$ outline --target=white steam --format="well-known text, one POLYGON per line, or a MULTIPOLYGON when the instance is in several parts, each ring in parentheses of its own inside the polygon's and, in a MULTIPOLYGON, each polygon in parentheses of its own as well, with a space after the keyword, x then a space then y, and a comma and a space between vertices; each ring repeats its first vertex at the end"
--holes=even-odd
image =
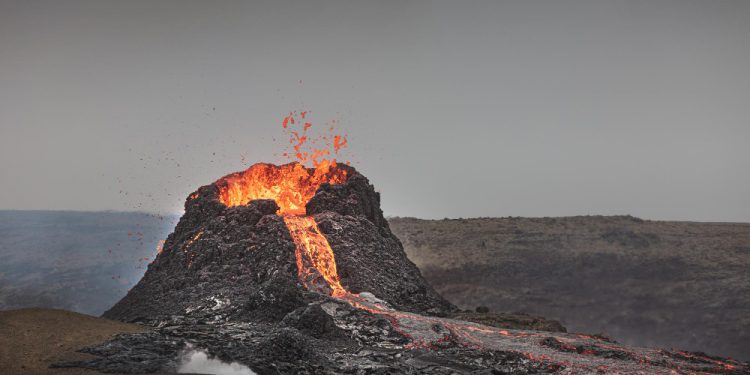
POLYGON ((194 348, 189 344, 181 358, 180 364, 177 370, 178 373, 215 374, 213 375, 257 375, 250 368, 236 362, 227 363, 215 358, 210 358, 207 352, 194 348))

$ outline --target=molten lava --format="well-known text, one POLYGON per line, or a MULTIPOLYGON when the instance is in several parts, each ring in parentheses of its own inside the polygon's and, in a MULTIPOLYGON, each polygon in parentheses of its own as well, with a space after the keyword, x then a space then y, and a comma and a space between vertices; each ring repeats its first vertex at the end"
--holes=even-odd
POLYGON ((329 134, 315 137, 308 135, 308 130, 314 125, 306 119, 309 111, 293 112, 282 119, 282 127, 289 136, 289 142, 295 151, 284 153, 284 156, 294 155, 298 161, 280 166, 262 163, 256 164, 244 171, 231 174, 220 179, 215 184, 219 190, 218 198, 226 206, 244 205, 253 200, 262 199, 273 199, 279 207, 278 214, 282 216, 296 246, 296 261, 298 268, 298 278, 303 285, 310 290, 337 296, 346 294, 338 276, 333 251, 312 217, 306 216, 306 205, 323 183, 338 184, 345 183, 348 177, 347 170, 336 163, 336 159, 325 159, 332 152, 338 156, 340 150, 347 147, 347 136, 333 135, 333 126, 328 127, 329 134), (305 168, 305 163, 312 164, 312 168, 305 168))
POLYGON ((296 261, 298 269, 298 278, 308 290, 329 294, 333 296, 342 296, 347 293, 341 284, 337 271, 334 254, 327 240, 320 231, 314 219, 309 216, 285 216, 284 220, 296 245, 296 261))
POLYGON ((298 268, 298 278, 305 287, 310 290, 335 296, 339 296, 346 293, 340 282, 336 267, 333 251, 312 217, 305 216, 305 206, 322 183, 339 184, 347 180, 347 170, 339 166, 333 161, 324 160, 314 168, 306 168, 297 162, 279 166, 261 163, 252 166, 246 170, 226 176, 216 182, 219 192, 219 200, 226 206, 244 205, 253 200, 260 199, 273 199, 279 207, 278 215, 282 215, 296 246, 296 261, 298 268))
POLYGON ((314 195, 320 185, 324 183, 337 184, 345 182, 347 178, 347 171, 339 166, 333 161, 325 160, 317 165, 314 169, 305 167, 301 164, 295 162, 279 166, 271 164, 258 163, 244 171, 228 175, 217 181, 216 184, 219 189, 219 199, 225 206, 233 206, 244 205, 253 200, 260 199, 273 199, 279 207, 279 215, 305 215, 305 205, 314 195))

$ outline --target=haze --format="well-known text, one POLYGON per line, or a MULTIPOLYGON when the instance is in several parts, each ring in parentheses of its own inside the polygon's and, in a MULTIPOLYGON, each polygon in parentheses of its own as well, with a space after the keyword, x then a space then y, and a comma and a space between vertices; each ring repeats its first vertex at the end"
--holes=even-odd
POLYGON ((349 137, 349 160, 381 190, 385 215, 432 218, 490 216, 544 216, 629 214, 648 219, 750 222, 750 1, 518 1, 514 2, 344 1, 199 2, 195 1, 0 1, 0 209, 142 210, 152 212, 180 212, 186 196, 198 187, 258 161, 279 162, 285 144, 279 124, 290 110, 311 110, 316 127, 334 118, 349 137))

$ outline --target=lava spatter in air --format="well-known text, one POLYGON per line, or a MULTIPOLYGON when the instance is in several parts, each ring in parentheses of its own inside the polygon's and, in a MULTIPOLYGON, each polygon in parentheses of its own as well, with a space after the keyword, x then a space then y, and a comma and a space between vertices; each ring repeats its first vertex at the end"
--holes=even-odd
POLYGON ((322 163, 327 162, 335 164, 342 151, 348 147, 348 137, 344 134, 336 134, 335 124, 335 120, 326 123, 323 132, 314 133, 314 131, 323 127, 315 126, 309 117, 310 111, 292 111, 282 119, 282 128, 287 136, 291 149, 281 155, 289 159, 294 159, 305 165, 311 165, 315 167, 322 163))

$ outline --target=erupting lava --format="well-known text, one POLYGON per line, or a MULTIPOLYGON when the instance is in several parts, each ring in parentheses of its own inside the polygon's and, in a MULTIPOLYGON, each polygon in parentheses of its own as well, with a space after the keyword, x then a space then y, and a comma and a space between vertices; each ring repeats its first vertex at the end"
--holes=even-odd
POLYGON ((339 167, 335 161, 324 160, 313 169, 306 168, 300 163, 291 163, 279 166, 271 164, 258 163, 244 171, 231 174, 215 182, 219 189, 219 200, 227 206, 245 205, 252 200, 261 199, 273 199, 279 207, 279 215, 305 215, 305 205, 314 195, 319 186, 324 183, 337 184, 345 182, 347 177, 347 171, 339 167))
POLYGON ((320 185, 324 183, 339 184, 346 181, 347 171, 331 161, 325 160, 318 164, 316 168, 307 168, 296 162, 279 166, 260 163, 252 166, 246 170, 226 176, 216 182, 219 189, 219 200, 227 206, 243 205, 255 199, 273 199, 279 207, 278 215, 282 215, 296 246, 296 258, 299 280, 310 290, 337 296, 345 294, 337 272, 333 251, 312 217, 305 215, 305 205, 314 195, 320 185))
POLYGON ((297 112, 290 113, 282 122, 283 128, 290 132, 290 143, 293 147, 298 161, 280 166, 262 163, 256 164, 244 171, 231 174, 222 178, 215 183, 219 190, 219 200, 226 206, 244 205, 255 199, 273 199, 279 207, 278 215, 282 215, 296 246, 296 260, 299 280, 307 289, 336 296, 342 296, 347 294, 340 282, 336 267, 333 251, 312 217, 306 215, 305 206, 323 183, 336 184, 344 183, 348 178, 346 169, 337 164, 336 159, 318 159, 331 153, 330 148, 336 154, 347 145, 347 137, 339 135, 330 135, 311 139, 306 134, 312 123, 304 121, 308 111, 302 111, 296 120, 297 112), (313 145, 320 140, 324 141, 326 147, 321 149, 302 150, 308 140, 313 145), (311 162, 314 168, 306 168, 302 163, 311 162), (292 130, 293 125, 302 125, 302 130, 292 130))

